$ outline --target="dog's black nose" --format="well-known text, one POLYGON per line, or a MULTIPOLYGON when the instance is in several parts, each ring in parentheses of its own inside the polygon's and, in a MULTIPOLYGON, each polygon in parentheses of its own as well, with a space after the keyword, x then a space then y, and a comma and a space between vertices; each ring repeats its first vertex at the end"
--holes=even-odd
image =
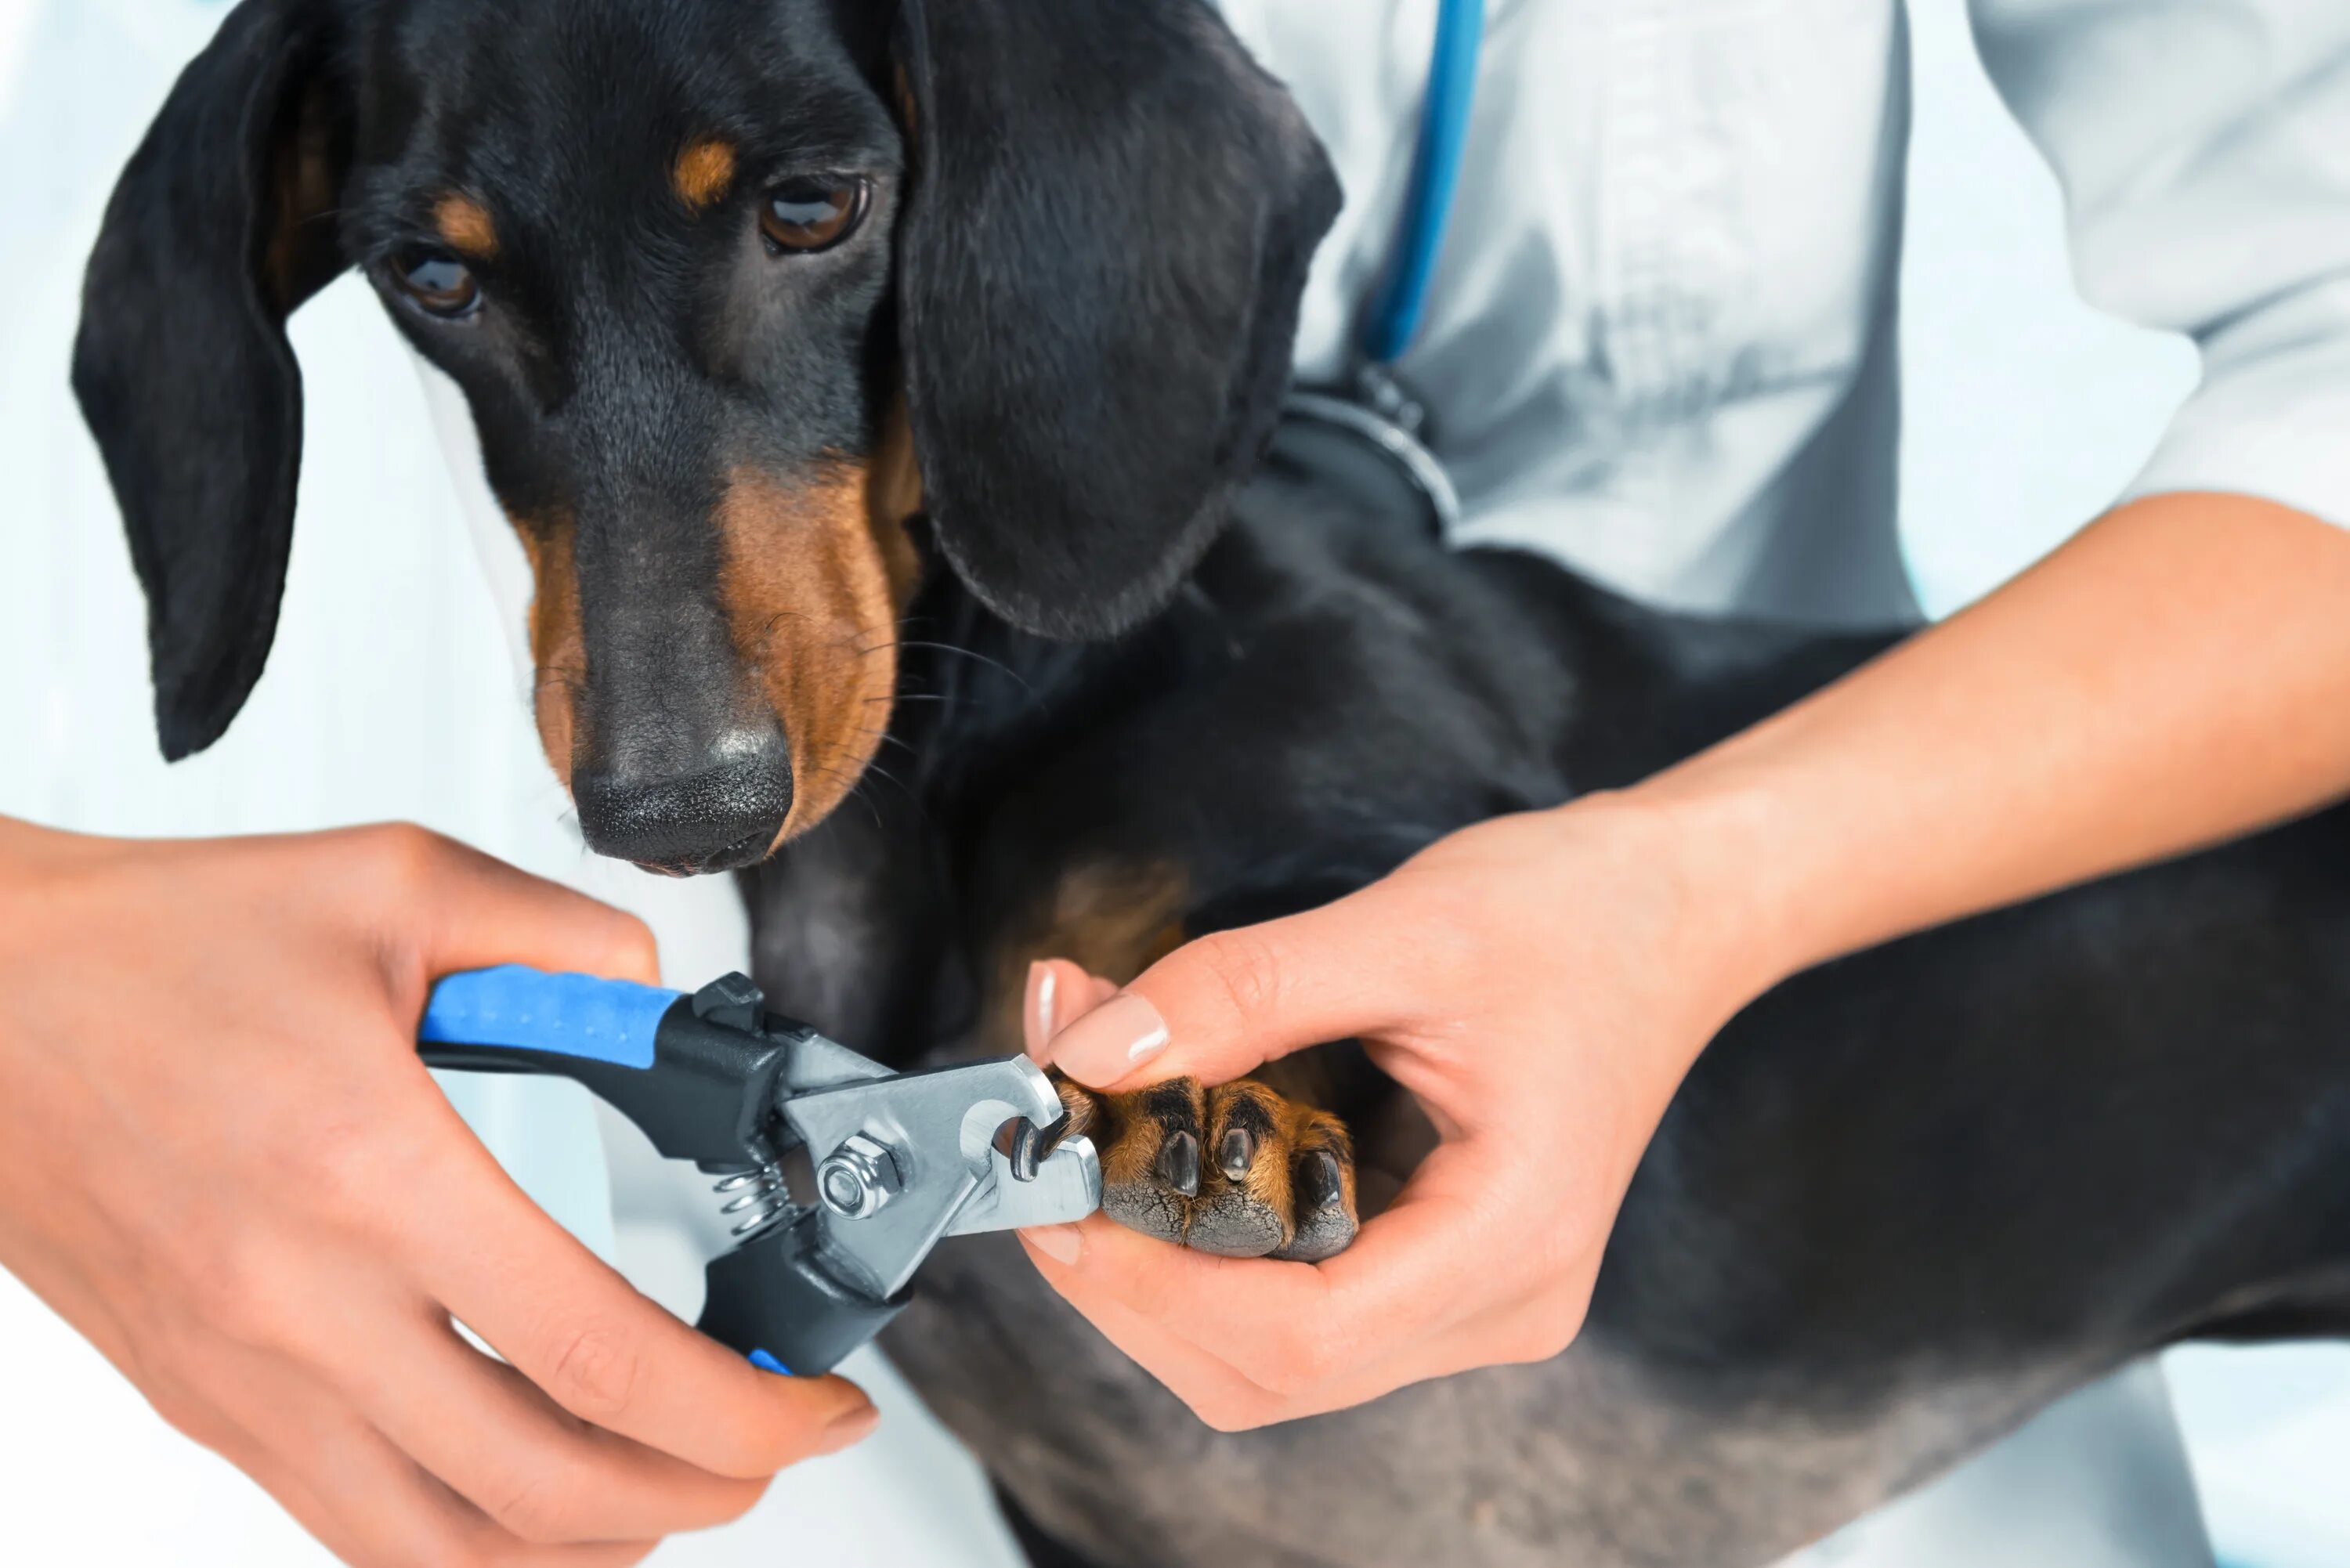
POLYGON ((711 749, 708 766, 683 774, 645 774, 625 769, 574 774, 573 794, 583 835, 594 851, 669 874, 688 875, 738 869, 764 859, 780 832, 794 800, 788 750, 779 731, 764 732, 733 732, 711 749))

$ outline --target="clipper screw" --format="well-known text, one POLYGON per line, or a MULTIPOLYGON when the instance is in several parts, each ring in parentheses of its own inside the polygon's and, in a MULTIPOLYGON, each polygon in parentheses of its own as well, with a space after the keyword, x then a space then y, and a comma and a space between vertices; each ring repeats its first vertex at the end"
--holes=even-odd
POLYGON ((816 1186, 823 1201, 833 1212, 846 1219, 865 1219, 878 1212, 903 1186, 891 1148, 863 1133, 851 1135, 819 1164, 816 1186))

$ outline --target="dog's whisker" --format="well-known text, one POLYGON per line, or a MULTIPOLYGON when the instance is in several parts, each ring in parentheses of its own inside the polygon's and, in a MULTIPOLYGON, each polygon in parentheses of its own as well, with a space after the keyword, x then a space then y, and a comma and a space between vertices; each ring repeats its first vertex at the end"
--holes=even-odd
POLYGON ((877 831, 886 833, 887 827, 879 808, 864 787, 864 781, 861 779, 844 794, 844 799, 856 799, 868 811, 877 831))
MULTIPOLYGON (((935 822, 920 794, 903 780, 879 763, 868 761, 860 772, 852 776, 846 770, 822 763, 814 764, 808 771, 816 776, 852 780, 843 797, 861 796, 875 815, 877 826, 886 826, 866 791, 867 784, 875 778, 887 782, 905 798, 926 826, 935 827, 935 822)), ((915 754, 909 746, 909 754, 915 754)))
POLYGON ((1038 695, 1032 683, 1015 669, 1003 660, 993 656, 951 643, 902 639, 895 643, 885 646, 901 649, 931 650, 962 657, 999 671, 1018 684, 1032 701, 1038 695))

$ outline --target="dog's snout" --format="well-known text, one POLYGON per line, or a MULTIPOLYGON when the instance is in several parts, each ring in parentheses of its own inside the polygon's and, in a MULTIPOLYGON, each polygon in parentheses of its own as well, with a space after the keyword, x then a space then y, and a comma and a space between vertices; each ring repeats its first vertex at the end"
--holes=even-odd
POLYGON ((635 862, 647 868, 679 876, 739 869, 764 859, 783 828, 794 798, 792 774, 785 742, 778 730, 763 732, 733 732, 712 747, 703 766, 680 772, 645 773, 619 770, 576 774, 572 787, 582 832, 591 848, 601 854, 635 862))

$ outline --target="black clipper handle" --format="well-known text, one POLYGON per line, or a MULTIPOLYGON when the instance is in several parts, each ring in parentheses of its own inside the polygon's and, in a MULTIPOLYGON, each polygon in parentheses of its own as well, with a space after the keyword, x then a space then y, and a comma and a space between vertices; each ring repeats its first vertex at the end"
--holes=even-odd
MULTIPOLYGON (((420 1054, 430 1067, 473 1072, 525 1073, 567 1077, 581 1084, 644 1131, 661 1155, 746 1178, 746 1185, 782 1180, 770 1127, 794 1038, 767 1034, 756 989, 735 976, 692 995, 623 981, 508 967, 446 977, 435 986, 420 1027, 420 1054)), ((771 1371, 813 1376, 827 1372, 897 1315, 910 1295, 878 1300, 838 1280, 823 1265, 821 1219, 812 1213, 754 1234, 740 1247, 708 1264, 701 1330, 771 1371)))
POLYGON ((837 1281, 820 1262, 820 1219, 813 1213, 790 1225, 780 1227, 706 1265, 708 1293, 698 1328, 770 1371, 811 1376, 828 1372, 850 1353, 873 1339, 911 1299, 910 1289, 887 1300, 878 1300, 837 1281))

